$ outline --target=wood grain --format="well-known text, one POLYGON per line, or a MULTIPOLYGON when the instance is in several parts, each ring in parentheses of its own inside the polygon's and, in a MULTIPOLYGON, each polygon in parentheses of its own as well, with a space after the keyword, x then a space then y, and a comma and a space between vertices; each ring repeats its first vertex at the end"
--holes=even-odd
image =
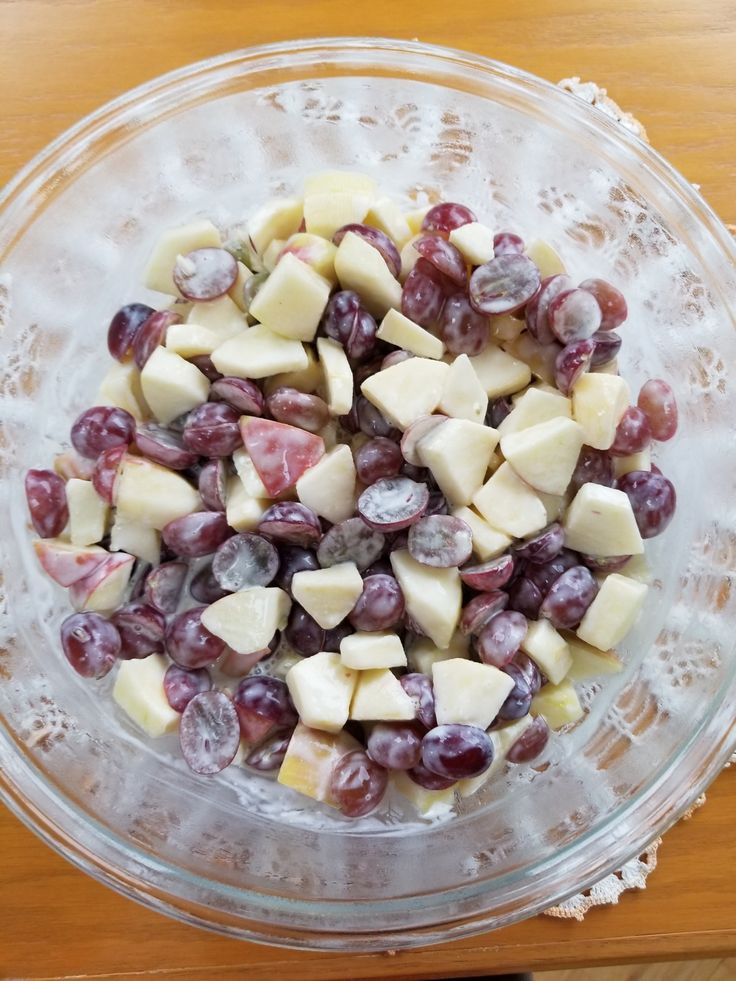
MULTIPOLYGON (((732 0, 517 0, 513 3, 469 0, 459 4, 429 0, 371 0, 370 4, 348 4, 341 0, 286 0, 280 3, 243 0, 0 0, 0 87, 3 109, 0 131, 0 184, 78 118, 134 85, 189 62, 251 44, 301 36, 374 34, 425 40, 475 51, 516 65, 554 81, 572 74, 595 80, 645 124, 654 145, 703 192, 725 221, 736 221, 733 185, 736 174, 736 3, 732 0)), ((343 957, 289 952, 223 939, 156 915, 87 878, 41 844, 6 811, 0 810, 0 977, 26 979, 77 976, 129 978, 152 974, 186 980, 248 977, 248 981, 322 981, 377 978, 420 979, 480 976, 516 968, 551 968, 700 956, 715 959, 714 973, 693 976, 702 981, 734 977, 733 964, 719 958, 736 954, 736 835, 736 774, 725 773, 712 788, 706 808, 668 834, 646 893, 625 895, 617 907, 595 910, 580 924, 541 918, 468 941, 409 953, 343 957)), ((605 971, 599 981, 615 981, 605 971)))

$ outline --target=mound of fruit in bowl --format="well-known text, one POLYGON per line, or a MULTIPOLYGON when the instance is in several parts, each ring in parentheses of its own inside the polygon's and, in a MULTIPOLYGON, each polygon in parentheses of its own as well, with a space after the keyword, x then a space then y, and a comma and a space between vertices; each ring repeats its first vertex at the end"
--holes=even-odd
POLYGON ((45 572, 68 593, 73 612, 61 623, 60 646, 72 669, 93 682, 113 671, 115 708, 152 739, 178 729, 182 756, 192 770, 207 777, 236 765, 249 780, 276 775, 280 783, 354 818, 375 810, 391 784, 424 812, 437 802, 475 793, 507 765, 529 765, 584 714, 575 685, 622 669, 615 650, 635 623, 646 600, 645 541, 665 531, 675 511, 675 488, 651 461, 651 448, 675 435, 678 409, 667 381, 651 378, 634 397, 615 360, 626 331, 627 301, 615 286, 594 276, 576 284, 551 246, 494 228, 461 203, 444 202, 408 211, 363 175, 329 171, 306 179, 303 196, 269 201, 230 239, 205 219, 163 232, 144 272, 143 286, 164 295, 158 307, 129 302, 112 316, 107 339, 112 362, 93 403, 71 425, 71 448, 60 450, 52 469, 28 471, 25 484, 36 553, 45 572))

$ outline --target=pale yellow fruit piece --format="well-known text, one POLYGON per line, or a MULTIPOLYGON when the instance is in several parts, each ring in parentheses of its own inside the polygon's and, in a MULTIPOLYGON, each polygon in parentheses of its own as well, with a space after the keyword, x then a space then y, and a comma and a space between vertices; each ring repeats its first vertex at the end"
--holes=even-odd
POLYGON ((297 481, 296 488, 299 501, 309 507, 322 517, 335 524, 345 520, 353 515, 356 485, 356 472, 352 452, 347 444, 338 444, 326 454, 297 481))
POLYGON ((167 294, 178 296, 179 292, 172 278, 172 274, 178 254, 184 255, 196 249, 210 247, 221 247, 222 243, 220 235, 216 227, 209 220, 199 220, 192 223, 165 231, 159 238, 153 249, 143 275, 143 283, 147 288, 167 294))
POLYGON ((403 214, 412 234, 419 234, 422 230, 422 224, 426 215, 433 205, 426 205, 409 210, 403 214))
POLYGON ((237 265, 237 274, 235 282, 228 292, 228 296, 237 306, 243 313, 247 312, 244 290, 247 282, 253 276, 253 272, 242 262, 238 260, 237 265))
POLYGON ((115 489, 115 504, 118 510, 129 519, 160 530, 172 520, 202 509, 202 502, 198 492, 185 478, 167 468, 141 457, 127 455, 123 457, 115 489))
POLYGON ((292 253, 285 253, 251 303, 249 311, 251 316, 277 334, 299 341, 312 341, 330 296, 330 283, 292 253))
POLYGON ((361 392, 401 431, 420 416, 432 414, 440 401, 449 366, 443 362, 430 359, 415 357, 376 372, 362 383, 361 392))
POLYGON ((247 325, 244 315, 240 308, 228 294, 212 300, 193 304, 187 316, 187 324, 193 324, 205 328, 218 337, 220 344, 242 332, 247 325))
POLYGON ((183 324, 174 324, 168 328, 166 336, 166 348, 186 359, 197 356, 211 354, 222 342, 221 336, 207 328, 191 322, 183 324))
POLYGON ((555 386, 555 363, 558 351, 556 345, 540 345, 526 330, 514 340, 503 343, 503 348, 506 353, 526 364, 530 373, 550 386, 555 386))
POLYGON ((644 547, 628 496, 623 491, 588 482, 580 488, 569 507, 563 520, 567 547, 584 553, 599 556, 635 555, 644 552, 644 547))
POLYGON ((565 492, 575 469, 584 440, 584 434, 581 426, 571 419, 561 417, 552 419, 506 435, 501 440, 501 451, 518 475, 534 489, 549 494, 561 495, 565 492))
POLYGON ((114 520, 110 530, 110 550, 127 552, 155 566, 159 564, 161 551, 161 536, 159 531, 152 527, 130 519, 119 507, 115 513, 114 520))
POLYGON ((304 179, 304 192, 305 196, 316 194, 343 193, 352 193, 365 195, 374 198, 377 191, 377 181, 369 175, 357 172, 332 169, 313 173, 304 179))
POLYGON ((400 282, 404 283, 420 257, 420 253, 414 247, 414 243, 424 236, 420 233, 411 236, 403 246, 400 252, 401 265, 399 277, 400 282))
POLYGON ((226 516, 228 524, 238 532, 252 531, 257 528, 265 512, 272 503, 268 498, 256 498, 249 495, 240 478, 235 474, 228 481, 226 491, 226 516))
POLYGON ((608 450, 614 441, 617 426, 630 402, 631 393, 627 382, 619 376, 589 372, 582 375, 575 384, 572 391, 573 416, 583 429, 585 436, 585 443, 597 449, 608 450))
POLYGON ((331 286, 336 285, 337 279, 334 268, 334 261, 337 249, 334 244, 323 237, 306 232, 298 232, 287 239, 281 254, 292 252, 299 259, 308 265, 319 275, 329 282, 331 286))
POLYGON ((327 397, 328 406, 332 415, 338 416, 347 414, 352 409, 353 395, 353 374, 343 346, 331 338, 321 337, 317 339, 317 353, 322 367, 327 397))
POLYGON ((210 383, 206 376, 195 366, 180 356, 162 347, 157 347, 148 359, 141 372, 141 385, 145 399, 153 414, 159 422, 165 425, 186 412, 207 401, 210 387, 210 383))
POLYGON ((359 294, 364 305, 374 317, 382 317, 392 308, 400 309, 401 303, 401 285, 392 275, 386 263, 378 251, 353 232, 348 232, 341 241, 335 259, 335 270, 342 289, 351 289, 359 294))
POLYGON ((251 587, 225 596, 211 604, 203 611, 201 621, 205 628, 222 640, 233 650, 239 653, 246 654, 262 650, 268 646, 277 630, 285 628, 292 601, 286 592, 276 587, 251 587))
POLYGON ((457 568, 439 569, 421 564, 411 557, 407 550, 395 550, 390 557, 392 568, 404 595, 407 611, 427 637, 432 639, 437 646, 443 649, 448 647, 459 622, 462 599, 461 582, 457 568))
POLYGON ((435 708, 438 725, 463 724, 488 729, 515 684, 509 675, 492 666, 461 658, 435 662, 432 667, 432 674, 435 698, 435 708))
POLYGON ((512 537, 524 537, 542 529, 548 521, 544 505, 536 494, 515 472, 509 463, 505 461, 474 496, 472 503, 489 524, 512 537))
POLYGON ((247 222, 248 234, 257 253, 262 255, 272 240, 277 239, 286 239, 298 230, 303 217, 303 199, 296 197, 278 199, 265 203, 247 222))
POLYGON ((292 699, 302 722, 311 728, 338 733, 348 720, 351 702, 359 677, 358 673, 346 667, 337 653, 320 652, 295 664, 286 675, 286 682, 292 699))
POLYGON ((388 236, 396 245, 399 250, 412 235, 412 231, 399 205, 388 197, 380 197, 373 201, 364 223, 378 229, 388 236))
POLYGON ((357 670, 367 670, 407 666, 407 658, 399 636, 389 631, 376 631, 370 632, 358 631, 342 639, 340 646, 340 655, 344 666, 357 670))
POLYGON ((300 371, 308 367, 308 359, 304 346, 300 341, 277 334, 270 330, 264 324, 256 324, 221 344, 211 355, 214 366, 222 374, 241 378, 260 379, 278 373, 300 371))
POLYGON ((572 404, 570 399, 563 396, 558 392, 552 392, 535 387, 529 387, 514 403, 514 408, 502 421, 497 428, 500 436, 504 437, 555 418, 565 418, 570 419, 572 414, 572 404))
POLYGON ((548 620, 542 619, 529 622, 527 633, 522 643, 521 648, 537 665, 553 684, 558 684, 567 674, 572 664, 572 657, 568 646, 565 640, 555 629, 548 620))
POLYGON ((530 713, 534 717, 543 716, 551 729, 556 730, 568 724, 576 722, 584 715, 576 690, 569 680, 565 679, 558 685, 547 684, 532 699, 530 713))
POLYGON ((415 809, 421 816, 429 818, 446 814, 451 810, 455 799, 454 785, 444 790, 434 791, 421 787, 412 780, 405 771, 391 771, 390 776, 391 782, 397 791, 411 803, 415 809))
POLYGON ((337 230, 347 224, 362 223, 372 203, 372 195, 351 191, 336 191, 334 192, 312 193, 305 196, 304 207, 305 226, 307 232, 331 239, 337 230))
POLYGON ((558 274, 564 274, 566 271, 564 264, 560 256, 550 244, 542 240, 534 240, 526 249, 527 256, 537 265, 542 279, 558 274))
POLYGON ((109 513, 109 506, 97 493, 90 481, 70 477, 66 484, 66 495, 69 514, 69 536, 71 544, 75 546, 85 546, 98 543, 104 537, 109 513))
POLYGON ((407 695, 396 676, 388 668, 358 671, 358 678, 350 709, 350 718, 357 721, 412 721, 415 717, 415 708, 412 699, 407 695))
POLYGON ((473 368, 479 380, 489 399, 493 399, 503 396, 512 394, 527 386, 531 379, 531 370, 527 364, 493 344, 489 343, 482 353, 470 359, 473 368))
POLYGON ((279 387, 290 387, 295 388, 299 391, 310 394, 316 392, 324 383, 324 377, 321 365, 316 356, 314 349, 311 345, 303 345, 303 349, 306 366, 296 370, 278 373, 265 379, 264 390, 267 397, 279 387))
POLYGON ((328 630, 334 628, 350 613, 362 592, 363 586, 361 575, 354 563, 346 562, 325 569, 301 571, 294 575, 291 588, 293 597, 318 623, 324 629, 328 630))
POLYGON ((494 256, 494 233, 492 229, 480 222, 471 222, 450 231, 449 242, 458 249, 469 264, 476 266, 489 262, 494 256))
POLYGON ((430 469, 442 492, 454 506, 469 504, 482 485, 491 460, 491 456, 498 442, 498 433, 490 427, 464 419, 448 419, 429 432, 417 445, 417 453, 423 464, 430 469))
POLYGON ((511 536, 492 527, 472 509, 468 507, 459 507, 452 511, 453 516, 457 517, 466 522, 470 527, 473 541, 473 551, 480 561, 487 561, 500 555, 508 549, 512 541, 511 536))
POLYGON ((651 471, 651 452, 649 447, 645 447, 644 449, 636 453, 621 457, 613 457, 614 473, 617 478, 627 473, 635 471, 651 471))
POLYGON ((614 651, 602 651, 576 637, 574 633, 564 630, 563 636, 569 648, 572 660, 571 666, 566 676, 572 683, 578 683, 601 677, 619 674, 623 669, 624 665, 614 651))
POLYGON ((115 406, 126 410, 138 421, 142 421, 150 415, 142 390, 139 370, 133 361, 121 363, 114 361, 108 369, 102 381, 94 404, 115 406))
POLYGON ((408 662, 412 671, 431 676, 432 666, 435 662, 457 658, 469 658, 469 638, 457 630, 452 638, 448 647, 443 650, 439 649, 430 638, 421 636, 416 637, 407 653, 408 662))
POLYGON ((604 579, 598 592, 577 630, 578 637, 605 652, 620 643, 635 623, 643 605, 648 589, 646 584, 613 572, 604 579))
POLYGON ((337 806, 331 794, 331 780, 334 767, 340 759, 348 753, 361 749, 360 744, 346 732, 333 734, 309 728, 300 721, 292 736, 279 772, 277 779, 280 784, 291 788, 312 799, 333 806, 337 806))
POLYGON ((465 419, 483 425, 488 405, 488 398, 467 354, 461 354, 450 364, 438 409, 451 417, 465 419))
POLYGON ((168 665, 167 659, 159 654, 152 654, 146 658, 121 661, 118 670, 112 694, 114 700, 135 724, 150 737, 156 738, 178 729, 180 715, 170 707, 164 691, 163 681, 168 665))
POLYGON ((405 316, 397 310, 392 308, 387 312, 380 325, 377 332, 378 338, 405 350, 420 357, 440 359, 444 353, 444 346, 441 340, 405 316))

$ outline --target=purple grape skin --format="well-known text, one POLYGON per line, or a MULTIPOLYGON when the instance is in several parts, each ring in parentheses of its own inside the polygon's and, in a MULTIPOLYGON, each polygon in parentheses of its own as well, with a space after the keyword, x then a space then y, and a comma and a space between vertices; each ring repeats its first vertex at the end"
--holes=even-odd
POLYGON ((445 300, 445 292, 438 279, 438 274, 434 267, 427 260, 420 258, 407 277, 402 289, 401 306, 401 312, 407 317, 424 328, 432 327, 440 317, 445 300))
POLYGON ((196 355, 186 359, 205 375, 210 382, 216 382, 224 377, 215 367, 210 355, 196 355))
POLYGON ((580 564, 578 554, 564 547, 555 558, 545 563, 538 564, 530 563, 526 566, 525 577, 536 586, 544 597, 558 577, 568 570, 580 564))
POLYGON ((241 680, 232 699, 238 716, 242 738, 249 742, 259 741, 275 729, 293 728, 299 720, 285 682, 278 678, 267 675, 248 676, 241 680))
POLYGON ((225 643, 209 631, 201 622, 201 616, 208 607, 203 606, 189 609, 175 617, 167 626, 165 638, 166 650, 173 661, 181 667, 190 670, 208 666, 218 659, 225 650, 225 643))
POLYGON ((187 564, 180 561, 171 561, 163 563, 152 570, 146 578, 143 594, 144 600, 164 615, 173 615, 178 607, 187 574, 187 564))
POLYGON ((382 478, 364 490, 358 499, 357 508, 359 515, 368 526, 379 531, 398 531, 408 527, 423 516, 428 503, 429 493, 425 484, 417 483, 405 477, 382 478))
POLYGON ((263 414, 265 403, 264 395, 253 380, 225 376, 217 380, 210 386, 209 401, 215 403, 225 403, 239 413, 259 417, 263 414))
POLYGON ((548 320, 548 309, 551 302, 560 294, 574 287, 573 279, 563 274, 555 274, 542 280, 538 291, 527 304, 525 311, 525 321, 529 332, 541 345, 549 345, 555 341, 555 337, 551 330, 548 320))
POLYGON ((215 458, 207 462, 199 472, 198 481, 198 488, 202 501, 208 510, 220 512, 226 512, 226 489, 227 467, 222 458, 215 458))
POLYGON ((494 616, 504 610, 509 602, 509 594, 500 590, 494 590, 478 594, 469 601, 463 608, 459 624, 460 631, 466 635, 477 635, 494 616))
POLYGON ((527 763, 538 757, 546 747, 550 736, 550 730, 546 721, 542 716, 538 716, 533 721, 510 747, 506 754, 506 760, 513 764, 527 763))
POLYGON ((314 551, 296 546, 280 545, 278 550, 279 566, 273 584, 291 595, 291 583, 294 575, 300 571, 313 571, 321 568, 314 551))
POLYGON ((525 541, 515 547, 515 552, 517 556, 527 561, 539 564, 543 564, 555 558, 563 548, 565 539, 564 530, 558 522, 554 522, 531 539, 525 541))
POLYGON ((662 533, 670 523, 674 515, 676 507, 676 492, 673 484, 666 478, 660 474, 647 471, 633 471, 621 476, 617 482, 617 488, 628 496, 639 531, 643 539, 649 539, 662 533))
POLYGON ((408 550, 413 559, 423 564, 439 568, 457 567, 468 561, 472 554, 473 544, 471 528, 462 519, 446 514, 426 515, 410 526, 408 538, 408 550))
POLYGON ((623 568, 630 559, 632 555, 614 556, 595 556, 584 554, 580 555, 584 563, 593 571, 604 572, 608 573, 612 572, 616 572, 623 568))
POLYGON ((383 358, 380 366, 380 370, 383 370, 394 365, 401 363, 404 361, 409 360, 415 356, 409 351, 401 349, 393 350, 383 358))
POLYGON ((444 777, 430 771, 421 760, 417 765, 408 771, 406 771, 411 780, 418 785, 428 790, 439 791, 447 789, 451 787, 457 782, 455 778, 444 777))
POLYGON ((109 673, 119 656, 121 648, 121 639, 115 625, 98 614, 91 612, 73 613, 63 621, 60 628, 61 645, 65 656, 72 668, 82 677, 99 680, 109 673))
POLYGON ((133 339, 132 346, 134 361, 139 370, 142 370, 146 363, 157 347, 163 345, 169 325, 181 323, 183 319, 181 315, 173 311, 167 310, 153 312, 138 328, 133 339))
POLYGON ((141 325, 149 316, 155 312, 153 308, 141 303, 130 303, 120 308, 113 316, 108 328, 107 340, 108 350, 111 356, 118 361, 123 362, 130 355, 136 334, 141 325))
POLYGON ((349 616, 350 623, 356 630, 367 631, 377 631, 388 630, 396 626, 402 619, 405 608, 403 593, 397 580, 391 575, 379 575, 367 576, 363 582, 363 590, 349 616))
POLYGON ((375 437, 360 446, 354 454, 356 472, 360 481, 367 486, 372 484, 381 479, 397 476, 404 461, 399 446, 391 440, 385 437, 375 437))
POLYGON ((527 618, 517 611, 508 610, 499 613, 490 620, 478 635, 476 643, 476 651, 481 662, 500 668, 511 662, 518 652, 527 632, 528 627, 527 618))
POLYGON ((586 483, 595 483, 612 488, 615 483, 614 465, 609 452, 593 448, 586 445, 581 448, 580 454, 568 488, 573 495, 586 483))
POLYGON ((491 333, 489 318, 474 310, 465 293, 459 292, 448 297, 443 307, 439 323, 439 336, 451 354, 466 354, 470 357, 476 356, 484 350, 490 341, 491 333))
POLYGON ((344 225, 338 229, 333 236, 332 243, 338 247, 347 232, 354 233, 378 251, 384 260, 394 278, 398 278, 401 268, 401 257, 394 243, 386 234, 371 226, 358 223, 344 225))
MULTIPOLYGON (((327 336, 342 344, 349 358, 355 361, 363 360, 371 355, 375 349, 377 326, 375 320, 363 306, 360 297, 354 291, 344 290, 335 294, 330 298, 322 318, 322 328, 327 336)), ((356 377, 355 382, 357 388, 359 382, 356 377)))
POLYGON ((600 328, 602 319, 600 307, 594 297, 587 290, 573 289, 558 294, 550 303, 547 310, 547 322, 555 338, 563 345, 591 338, 600 328))
POLYGON ((453 202, 443 202, 430 208, 423 218, 422 225, 422 231, 434 231, 448 233, 455 229, 478 220, 472 211, 464 205, 453 202))
POLYGON ((54 538, 62 533, 69 519, 69 513, 66 492, 66 485, 63 479, 52 470, 32 469, 26 472, 24 484, 27 503, 31 521, 36 532, 42 538, 54 538))
POLYGON ((464 584, 478 591, 489 591, 500 589, 509 583, 514 573, 515 564, 513 556, 507 553, 483 563, 463 566, 459 571, 461 579, 464 584))
POLYGON ((513 408, 511 401, 507 398, 503 397, 496 399, 489 403, 485 421, 486 425, 492 428, 498 428, 503 420, 509 415, 513 408))
POLYGON ((355 412, 358 429, 367 436, 374 437, 384 436, 392 439, 401 435, 381 413, 379 409, 361 394, 356 400, 355 412))
POLYGON ((230 698, 222 692, 212 690, 199 693, 190 700, 182 715, 179 730, 180 744, 184 758, 190 768, 198 774, 209 775, 219 772, 231 763, 237 752, 240 741, 240 732, 236 710, 230 698))
POLYGON ((239 533, 225 540, 216 550, 212 562, 212 575, 223 590, 233 592, 254 587, 267 586, 274 580, 279 568, 279 558, 277 550, 271 542, 259 535, 251 533, 239 533))
POLYGON ((652 436, 647 416, 642 410, 635 406, 629 406, 624 413, 617 427, 613 443, 609 449, 610 456, 622 457, 640 452, 650 445, 652 436))
POLYGON ((138 450, 145 457, 170 469, 177 470, 184 470, 195 465, 198 459, 198 454, 186 448, 180 435, 166 428, 153 423, 149 423, 138 428, 135 435, 135 443, 138 450))
POLYGON ((438 516, 444 516, 448 515, 449 509, 449 505, 444 495, 439 491, 430 491, 425 517, 438 516))
POLYGON ((283 386, 278 388, 269 395, 266 401, 267 408, 273 418, 277 421, 297 427, 313 433, 318 433, 326 426, 330 419, 329 409, 326 403, 317 395, 305 393, 287 386, 283 386))
POLYGON ((505 254, 523 253, 525 250, 525 244, 523 238, 512 232, 504 231, 495 234, 493 240, 494 256, 505 254))
POLYGON ((618 353, 622 345, 622 340, 619 335, 600 330, 592 336, 595 346, 591 360, 591 368, 598 367, 611 361, 618 353))
POLYGON ((422 730, 415 724, 404 722, 379 722, 372 729, 367 740, 367 754, 376 763, 389 770, 409 770, 420 761, 422 752, 422 730))
POLYGON ((388 785, 388 775, 386 770, 377 764, 362 750, 347 753, 334 765, 330 781, 330 795, 342 813, 346 816, 355 818, 368 814, 380 804, 388 785))
POLYGON ((474 726, 459 724, 447 724, 437 726, 424 735, 421 748, 423 765, 427 770, 447 779, 457 780, 477 776, 486 771, 493 761, 493 742, 484 730, 474 726))
POLYGON ((222 512, 208 511, 200 511, 171 520, 162 530, 162 540, 176 555, 188 558, 200 557, 214 552, 232 533, 225 516, 222 512))
POLYGON ((595 341, 591 338, 573 342, 565 346, 558 354, 555 361, 555 380, 557 387, 563 395, 569 396, 575 384, 582 374, 586 372, 590 366, 595 348, 595 341))
POLYGON ((383 534, 371 528, 360 517, 352 517, 336 524, 325 533, 317 549, 317 557, 320 567, 325 568, 345 562, 354 562, 360 571, 365 569, 378 559, 383 551, 386 540, 383 534))
POLYGON ((189 252, 183 257, 184 263, 177 258, 172 273, 172 277, 177 288, 186 299, 194 301, 210 301, 223 295, 231 289, 237 279, 238 269, 236 260, 227 250, 215 247, 202 247, 189 252), (190 271, 190 265, 194 265, 194 270, 190 271))
POLYGON ((231 405, 221 402, 206 402, 191 411, 187 416, 182 436, 185 447, 195 453, 212 458, 229 456, 242 445, 242 439, 238 413, 231 405))
POLYGON ((600 329, 606 331, 611 330, 619 326, 626 320, 628 313, 626 300, 621 292, 605 280, 591 278, 580 283, 579 288, 587 291, 595 297, 601 311, 602 317, 600 329))
POLYGON ((136 427, 134 417, 124 409, 108 406, 95 406, 81 413, 71 427, 71 441, 75 449, 81 456, 94 460, 104 451, 119 446, 127 446, 133 439, 136 427))
POLYGON ((194 574, 189 583, 189 591, 193 599, 201 604, 209 605, 224 597, 229 591, 222 588, 214 576, 212 569, 212 562, 208 562, 194 574))
POLYGON ((501 668, 514 682, 514 686, 499 710, 498 717, 503 720, 515 720, 523 717, 528 714, 533 696, 532 687, 526 673, 513 661, 501 668))
POLYGON ((529 579, 522 576, 514 581, 508 588, 508 605, 511 610, 521 613, 527 618, 533 620, 537 620, 543 596, 537 585, 529 579))
POLYGON ((540 670, 536 664, 529 656, 524 653, 518 653, 512 662, 521 674, 529 690, 533 695, 537 693, 546 681, 543 677, 540 670))
POLYGON ((447 240, 438 235, 429 235, 424 236, 413 243, 413 247, 420 255, 434 266, 441 273, 446 276, 457 286, 463 288, 467 286, 468 278, 466 262, 459 250, 447 240))
POLYGON ((259 534, 267 536, 277 542, 306 547, 317 545, 322 537, 322 527, 318 516, 311 508, 297 502, 283 501, 271 505, 264 513, 260 520, 258 527, 259 534))
POLYGON ((212 689, 212 680, 209 672, 205 668, 189 671, 181 668, 175 664, 171 664, 165 673, 163 683, 165 695, 170 706, 176 712, 183 713, 190 701, 198 694, 212 689))
POLYGON ((562 573, 551 586, 540 607, 540 616, 549 620, 556 629, 572 629, 577 627, 597 594, 598 586, 589 569, 584 565, 577 565, 562 573))
POLYGON ((164 615, 151 604, 136 600, 120 607, 110 616, 110 622, 117 628, 121 642, 119 657, 126 660, 144 658, 151 654, 163 651, 166 622, 164 615))
POLYGON ((435 710, 435 700, 432 680, 429 676, 416 672, 410 672, 399 679, 403 689, 412 700, 415 708, 416 718, 426 730, 430 730, 437 725, 435 710))
POLYGON ((341 644, 345 637, 350 636, 354 631, 347 619, 330 630, 325 631, 325 636, 323 650, 327 652, 339 653, 341 644))
POLYGON ((325 630, 298 604, 293 602, 289 615, 284 634, 291 647, 300 655, 307 657, 325 650, 325 630))
POLYGON ((260 772, 271 772, 280 768, 287 751, 294 731, 290 729, 277 731, 268 736, 266 740, 247 755, 245 759, 246 765, 260 772))
POLYGON ((477 312, 487 315, 509 313, 519 309, 533 297, 540 285, 540 277, 538 267, 525 255, 508 253, 499 256, 476 268, 470 278, 469 289, 470 303, 477 312))

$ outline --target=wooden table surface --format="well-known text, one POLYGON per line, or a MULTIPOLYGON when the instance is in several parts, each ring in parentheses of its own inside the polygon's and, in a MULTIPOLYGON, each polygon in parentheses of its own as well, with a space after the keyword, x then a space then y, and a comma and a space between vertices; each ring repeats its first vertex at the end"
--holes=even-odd
MULTIPOLYGON (((303 36, 376 34, 443 43, 498 58, 554 81, 571 74, 596 81, 646 125, 652 143, 701 189, 723 220, 736 223, 736 1, 727 0, 467 0, 460 4, 439 0, 375 0, 363 5, 337 0, 39 0, 0 0, 0 184, 54 137, 85 114, 134 85, 189 62, 251 44, 303 36)), ((471 940, 415 952, 351 957, 289 952, 225 939, 167 920, 109 891, 62 861, 0 807, 0 974, 3 978, 126 977, 153 974, 180 978, 318 981, 381 978, 422 979, 479 975, 522 967, 565 966, 736 954, 736 773, 725 772, 713 785, 706 808, 668 834, 646 892, 625 895, 618 906, 592 911, 582 924, 539 918, 471 940)))

